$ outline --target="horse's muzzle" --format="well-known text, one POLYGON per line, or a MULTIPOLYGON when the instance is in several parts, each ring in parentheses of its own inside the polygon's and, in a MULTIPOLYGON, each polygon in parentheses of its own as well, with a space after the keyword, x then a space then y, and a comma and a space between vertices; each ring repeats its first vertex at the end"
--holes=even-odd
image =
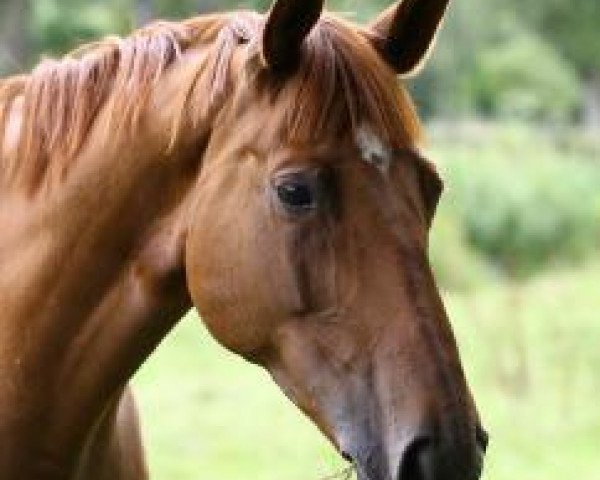
POLYGON ((426 433, 417 434, 406 440, 405 446, 402 450, 398 459, 388 458, 384 448, 378 448, 371 443, 369 447, 359 447, 352 453, 344 451, 343 455, 354 463, 357 471, 358 480, 479 480, 483 469, 483 461, 488 441, 487 433, 480 427, 476 427, 475 440, 472 447, 456 449, 444 444, 442 440, 426 433))

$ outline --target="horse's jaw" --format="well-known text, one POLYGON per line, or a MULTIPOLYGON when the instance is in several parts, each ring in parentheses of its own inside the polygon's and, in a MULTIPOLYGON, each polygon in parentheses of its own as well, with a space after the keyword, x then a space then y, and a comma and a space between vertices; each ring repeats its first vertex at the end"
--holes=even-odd
MULTIPOLYGON (((305 320, 281 329, 278 336, 280 349, 278 359, 267 366, 274 380, 288 397, 312 420, 334 445, 342 457, 352 463, 359 480, 477 480, 481 474, 485 444, 480 438, 482 432, 474 410, 466 407, 450 409, 437 404, 429 384, 416 378, 411 372, 416 366, 400 362, 407 352, 397 348, 397 340, 391 335, 371 347, 365 342, 353 342, 338 329, 334 338, 322 327, 316 333, 309 328, 311 323, 305 320)), ((448 393, 450 405, 456 392, 448 393)), ((470 398, 464 397, 465 406, 471 403, 470 398)))

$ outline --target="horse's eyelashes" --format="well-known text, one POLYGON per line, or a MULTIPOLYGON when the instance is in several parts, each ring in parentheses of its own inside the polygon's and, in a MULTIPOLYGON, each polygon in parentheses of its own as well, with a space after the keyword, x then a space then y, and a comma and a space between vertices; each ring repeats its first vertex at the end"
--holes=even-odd
POLYGON ((285 205, 292 208, 305 210, 314 208, 316 202, 315 193, 310 185, 295 181, 290 181, 277 186, 277 194, 281 202, 285 205))
POLYGON ((329 176, 319 169, 308 169, 306 170, 294 170, 281 173, 274 179, 271 189, 275 195, 276 202, 283 208, 286 213, 290 213, 297 217, 314 211, 324 206, 328 203, 328 199, 331 194, 329 176))

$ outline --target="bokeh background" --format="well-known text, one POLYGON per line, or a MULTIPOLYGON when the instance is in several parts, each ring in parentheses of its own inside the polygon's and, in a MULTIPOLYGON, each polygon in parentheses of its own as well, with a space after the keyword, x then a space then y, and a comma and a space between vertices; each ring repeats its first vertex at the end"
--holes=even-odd
MULTIPOLYGON (((600 2, 591 0, 454 0, 431 61, 421 75, 408 83, 429 132, 427 149, 443 174, 447 187, 432 233, 431 255, 461 349, 464 364, 491 439, 485 474, 487 480, 529 480, 600 479, 600 2)), ((222 350, 205 332, 196 314, 191 312, 135 377, 154 480, 237 479, 270 480, 321 480, 345 467, 315 429, 286 400, 263 372, 222 350)), ((83 42, 109 34, 123 34, 155 18, 180 18, 210 11, 241 7, 265 10, 270 1, 165 0, 0 0, 0 74, 26 71, 44 55, 58 55, 83 42)), ((358 21, 367 21, 389 1, 330 1, 328 6, 358 21)))

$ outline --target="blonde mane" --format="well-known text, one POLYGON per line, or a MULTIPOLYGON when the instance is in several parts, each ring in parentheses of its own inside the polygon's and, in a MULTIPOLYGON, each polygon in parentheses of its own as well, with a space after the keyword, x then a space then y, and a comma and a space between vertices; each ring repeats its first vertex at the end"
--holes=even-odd
MULTIPOLYGON (((125 39, 113 37, 82 47, 59 60, 44 60, 31 74, 0 80, 0 148, 4 142, 12 108, 17 100, 22 100, 22 114, 17 152, 11 159, 0 159, 2 175, 9 178, 22 177, 34 188, 40 183, 48 169, 56 162, 64 172, 79 152, 100 112, 104 110, 110 116, 110 129, 135 134, 135 128, 152 92, 167 69, 182 59, 183 53, 199 44, 211 45, 209 54, 182 88, 181 111, 173 126, 173 139, 177 136, 183 117, 193 109, 195 122, 199 122, 222 103, 231 84, 229 64, 235 49, 241 44, 258 47, 264 20, 262 16, 247 11, 233 14, 201 17, 178 23, 160 22, 135 32, 125 39), (202 105, 190 105, 189 99, 194 91, 201 92, 202 105)), ((287 138, 298 141, 314 140, 315 136, 359 129, 366 120, 385 135, 392 145, 415 143, 420 136, 419 122, 407 94, 367 41, 355 27, 331 16, 325 16, 307 39, 305 54, 293 79, 278 81, 269 80, 269 88, 277 88, 277 98, 286 97, 285 127, 287 138)))

